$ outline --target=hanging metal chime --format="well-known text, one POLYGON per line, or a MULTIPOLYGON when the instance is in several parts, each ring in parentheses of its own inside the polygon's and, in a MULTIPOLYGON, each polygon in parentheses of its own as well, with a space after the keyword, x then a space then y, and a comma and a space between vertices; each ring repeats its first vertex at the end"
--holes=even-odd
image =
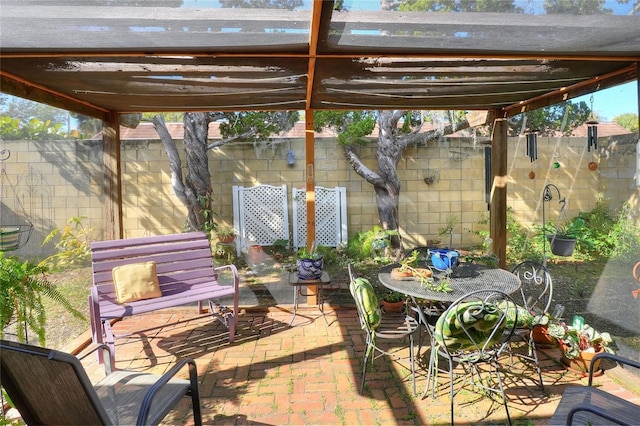
POLYGON ((587 147, 589 153, 592 147, 597 151, 597 126, 598 122, 595 118, 593 111, 594 96, 592 95, 590 98, 591 109, 590 116, 591 116, 590 120, 586 121, 587 127, 587 147))
POLYGON ((537 147, 537 133, 534 132, 526 134, 526 145, 527 155, 530 159, 530 162, 534 162, 538 158, 537 147))
POLYGON ((593 147, 597 151, 597 141, 598 137, 597 132, 597 126, 598 122, 594 120, 586 121, 587 127, 587 148, 589 153, 593 147))

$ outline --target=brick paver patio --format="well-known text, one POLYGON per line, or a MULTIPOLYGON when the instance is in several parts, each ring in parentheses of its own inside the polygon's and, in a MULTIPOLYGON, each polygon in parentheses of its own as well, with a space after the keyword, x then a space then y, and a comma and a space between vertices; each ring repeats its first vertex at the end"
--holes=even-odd
MULTIPOLYGON (((199 374, 203 419, 206 424, 261 425, 305 424, 310 425, 392 425, 444 425, 449 423, 448 378, 440 376, 436 398, 415 396, 412 390, 410 371, 401 364, 380 357, 368 371, 365 395, 358 394, 364 343, 364 337, 354 309, 327 310, 330 326, 326 326, 315 307, 301 307, 293 327, 287 326, 292 316, 288 306, 243 312, 241 316, 236 342, 229 344, 225 327, 209 318, 193 319, 193 309, 179 309, 129 318, 115 324, 115 331, 139 330, 183 320, 184 322, 137 334, 117 342, 117 368, 163 373, 170 368, 179 357, 190 357, 196 360, 199 374)), ((529 378, 533 372, 517 362, 506 375, 510 412, 515 424, 545 425, 552 414, 565 387, 584 384, 587 380, 565 370, 558 362, 559 351, 551 349, 540 351, 544 368, 545 392, 541 391, 529 378)), ((506 424, 505 415, 501 402, 464 390, 455 397, 458 424, 506 424)), ((637 376, 616 366, 595 380, 599 385, 640 404, 640 392, 636 386, 637 376)), ((192 424, 190 402, 186 398, 183 404, 165 418, 165 424, 192 424)), ((426 378, 424 372, 418 369, 418 394, 424 387, 426 378)), ((93 372, 97 366, 94 357, 87 357, 88 369, 93 372)), ((400 350, 405 362, 408 351, 400 350)))

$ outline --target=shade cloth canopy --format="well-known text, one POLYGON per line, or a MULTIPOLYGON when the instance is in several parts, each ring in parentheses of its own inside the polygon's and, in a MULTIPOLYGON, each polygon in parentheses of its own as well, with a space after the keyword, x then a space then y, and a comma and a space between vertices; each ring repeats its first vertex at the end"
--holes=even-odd
POLYGON ((341 2, 305 0, 294 10, 274 9, 222 8, 219 1, 191 0, 0 0, 0 69, 3 92, 99 118, 110 112, 342 109, 405 109, 501 110, 502 116, 510 116, 637 79, 640 56, 640 12, 613 0, 605 0, 606 13, 590 14, 546 13, 541 0, 515 0, 511 9, 505 1, 493 12, 410 12, 398 10, 399 2, 388 0, 347 1, 341 2))

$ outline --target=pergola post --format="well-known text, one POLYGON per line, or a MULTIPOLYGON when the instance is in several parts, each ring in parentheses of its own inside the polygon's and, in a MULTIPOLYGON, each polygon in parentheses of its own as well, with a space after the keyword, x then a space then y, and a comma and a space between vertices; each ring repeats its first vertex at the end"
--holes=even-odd
POLYGON ((120 149, 119 114, 111 112, 103 123, 103 148, 104 182, 105 221, 104 240, 123 239, 122 201, 120 149))
POLYGON ((508 123, 506 118, 495 119, 491 141, 491 177, 490 206, 490 235, 493 241, 493 251, 499 258, 498 264, 500 268, 506 268, 506 232, 507 192, 507 161, 508 157, 507 148, 507 135, 508 123))
MULTIPOLYGON (((309 249, 314 242, 316 231, 315 230, 315 153, 314 144, 315 140, 314 129, 314 116, 312 110, 305 110, 305 167, 306 197, 306 219, 307 239, 306 244, 309 249)), ((312 305, 317 304, 317 286, 308 286, 308 292, 307 304, 312 305)))

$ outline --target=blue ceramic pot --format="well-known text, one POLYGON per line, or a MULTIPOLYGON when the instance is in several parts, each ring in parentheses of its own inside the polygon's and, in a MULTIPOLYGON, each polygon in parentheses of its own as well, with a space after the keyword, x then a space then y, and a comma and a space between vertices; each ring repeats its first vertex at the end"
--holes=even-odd
POLYGON ((323 270, 323 259, 322 257, 318 259, 300 259, 297 261, 298 277, 304 280, 317 280, 321 278, 323 270))
POLYGON ((457 251, 448 249, 430 249, 429 252, 434 269, 435 268, 442 271, 449 269, 455 269, 459 262, 459 254, 457 251))

